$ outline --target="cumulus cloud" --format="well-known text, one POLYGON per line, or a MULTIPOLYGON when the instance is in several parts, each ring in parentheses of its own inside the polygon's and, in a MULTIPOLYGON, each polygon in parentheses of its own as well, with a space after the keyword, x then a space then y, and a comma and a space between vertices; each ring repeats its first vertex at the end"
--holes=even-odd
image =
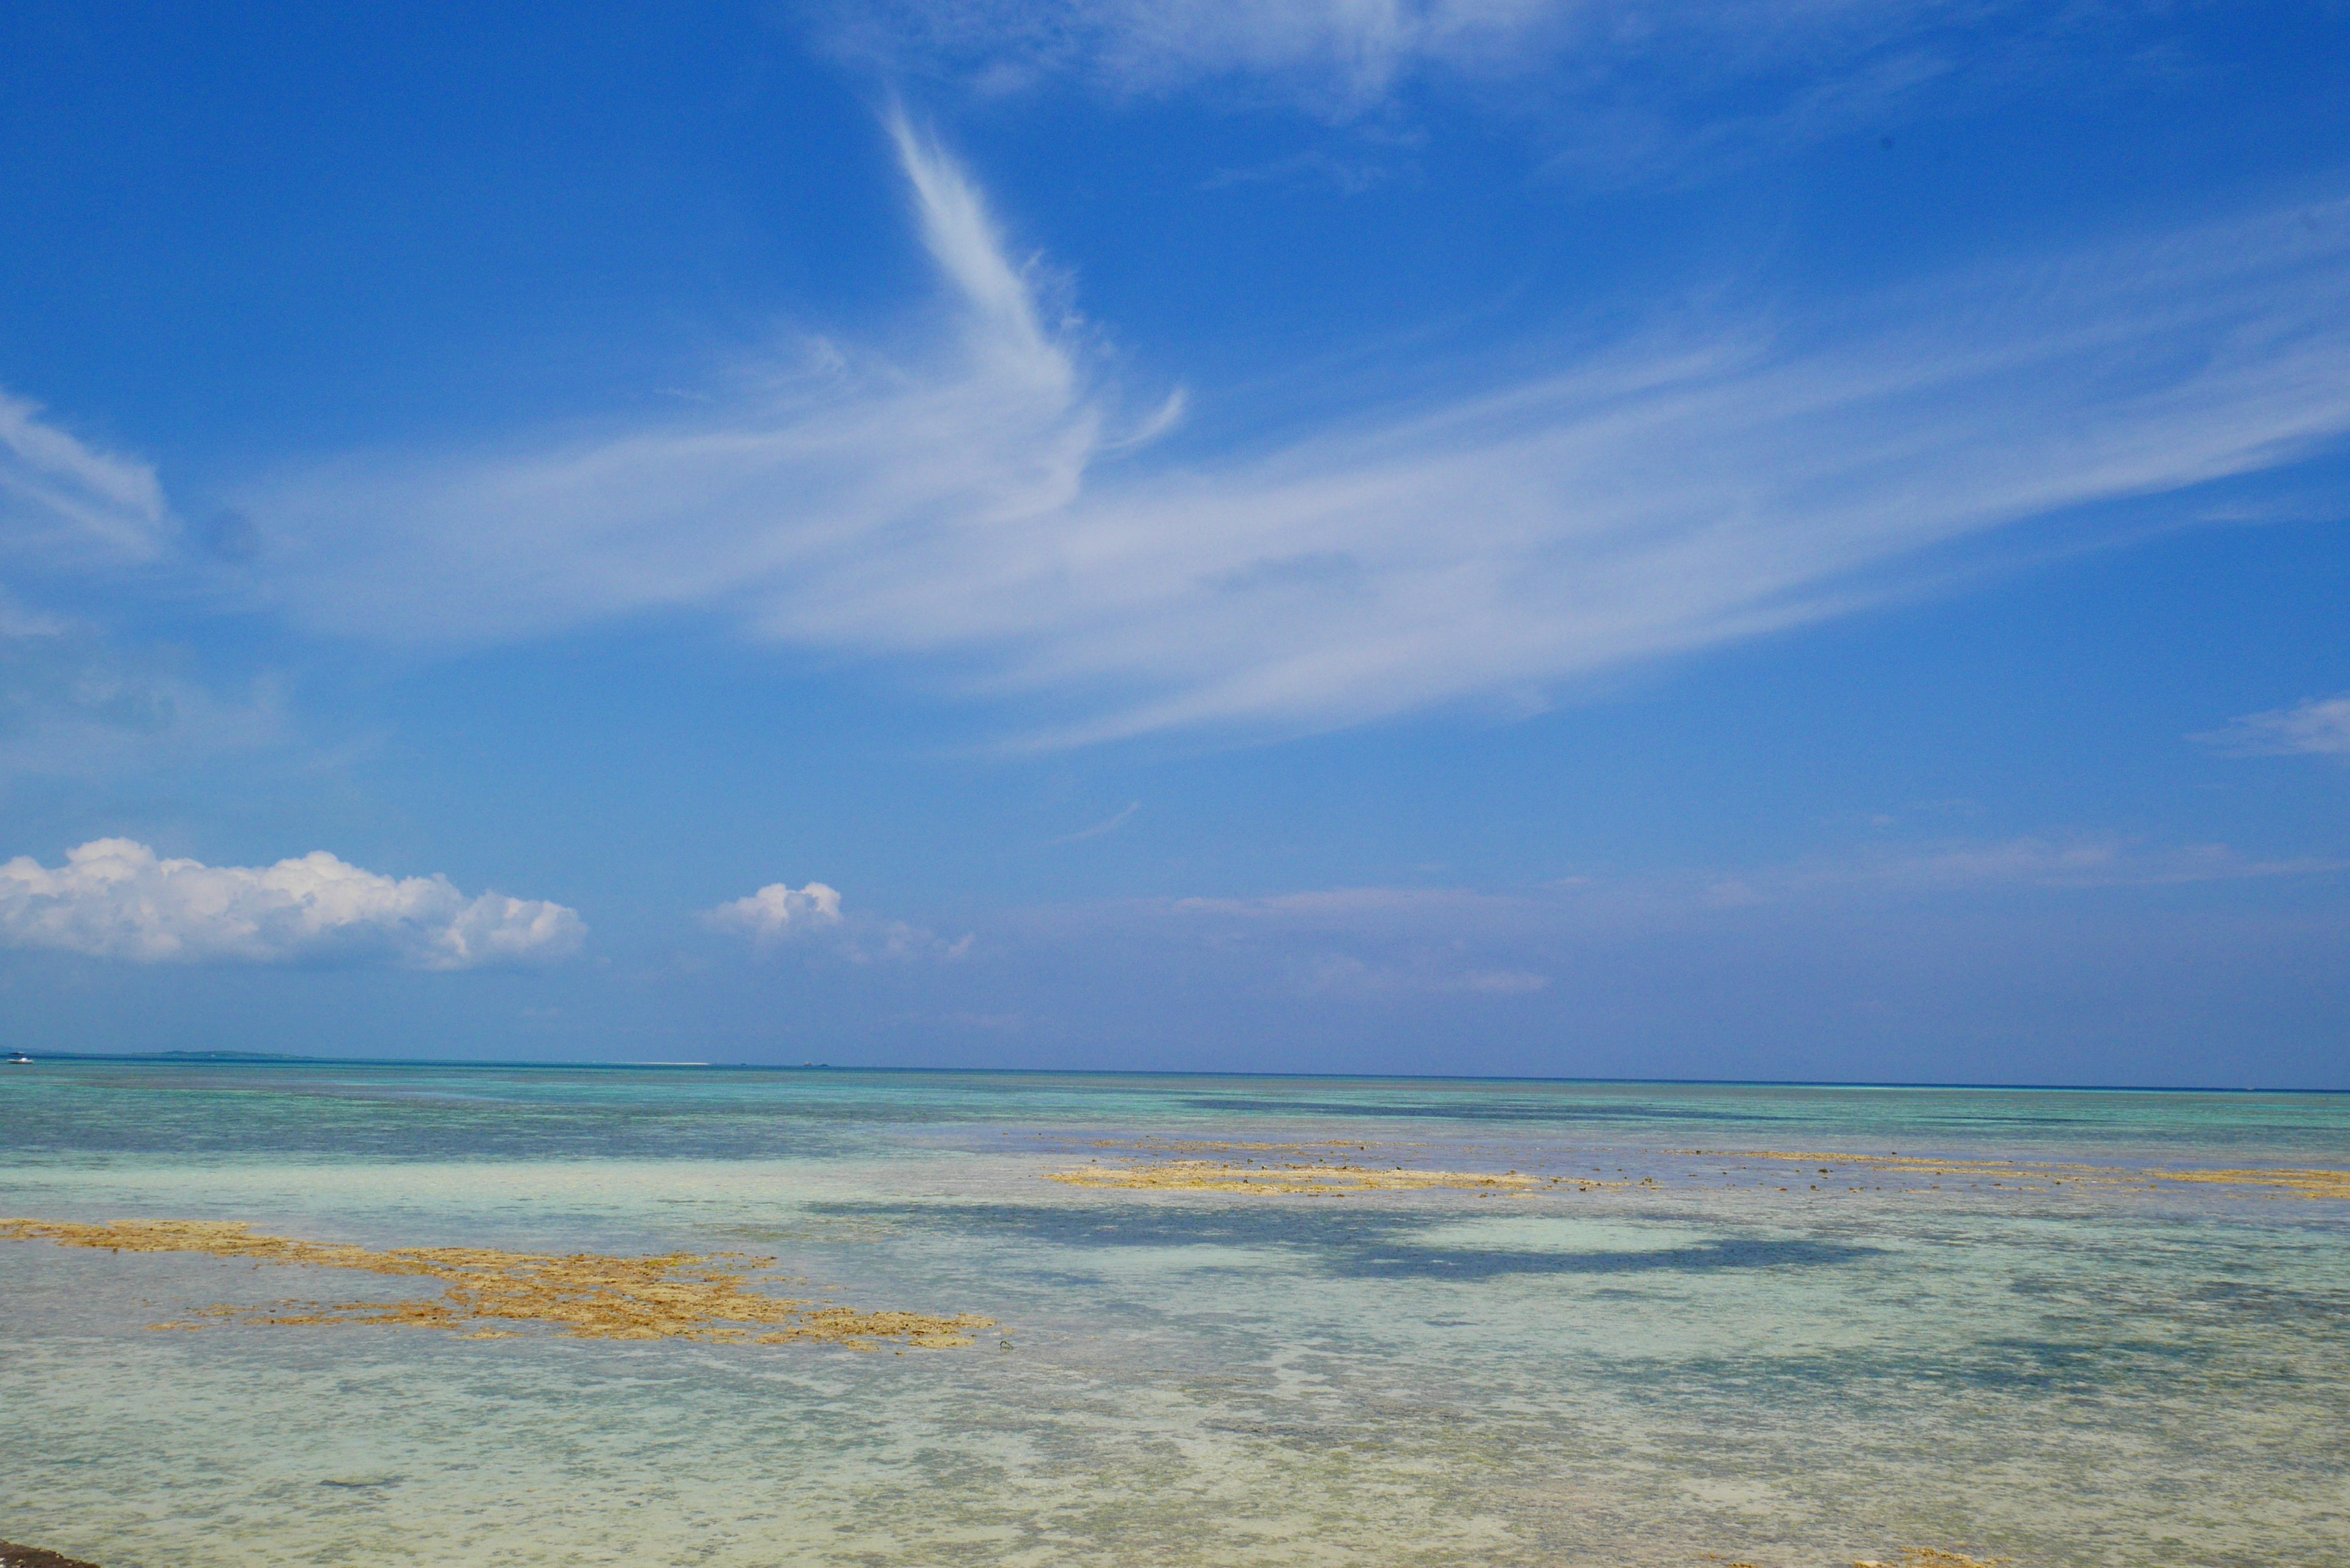
POLYGON ((1295 409, 1220 409, 1221 423, 1257 433, 1206 452, 1159 440, 1174 418, 1126 419, 1086 327, 1049 301, 1060 286, 1039 263, 1016 261, 978 187, 938 146, 899 123, 899 153, 951 308, 931 350, 903 363, 836 348, 685 418, 500 451, 315 470, 257 489, 247 507, 279 541, 274 582, 289 614, 323 630, 461 643, 525 637, 600 619, 697 606, 791 646, 913 660, 981 692, 1047 701, 1032 744, 1062 746, 1201 726, 1295 733, 1497 694, 1534 694, 1596 672, 1810 623, 1902 594, 1995 537, 2038 547, 2068 516, 2282 469, 2350 434, 2350 202, 2294 208, 2037 264, 1997 268, 1773 321, 1725 319, 1558 355, 1540 375, 1438 363, 1383 407, 1299 424, 1295 409))
POLYGON ((786 944, 813 943, 856 962, 931 957, 961 957, 973 940, 969 935, 951 943, 927 929, 906 922, 843 912, 841 893, 827 885, 813 881, 796 890, 781 882, 764 886, 754 893, 703 911, 700 919, 711 929, 746 937, 754 948, 766 952, 786 944))
POLYGON ((264 867, 210 867, 190 858, 161 859, 148 845, 116 837, 93 841, 68 851, 63 867, 48 868, 24 856, 0 866, 0 943, 137 961, 280 963, 314 960, 378 961, 424 970, 451 971, 560 959, 578 950, 587 929, 576 911, 558 904, 487 893, 468 898, 443 877, 395 878, 353 867, 323 850, 264 867))
POLYGON ((2235 755, 2278 755, 2306 754, 2350 756, 2350 692, 2328 698, 2307 700, 2294 707, 2255 713, 2233 720, 2224 728, 2191 738, 2235 755))
POLYGON ((151 464, 88 445, 45 418, 41 405, 0 389, 0 560, 51 567, 81 568, 146 562, 160 556, 170 542, 175 525, 160 483, 151 464))
POLYGON ((796 890, 783 883, 769 884, 750 896, 725 903, 705 912, 702 919, 712 929, 742 933, 761 945, 837 929, 845 924, 838 891, 825 884, 811 882, 796 890))

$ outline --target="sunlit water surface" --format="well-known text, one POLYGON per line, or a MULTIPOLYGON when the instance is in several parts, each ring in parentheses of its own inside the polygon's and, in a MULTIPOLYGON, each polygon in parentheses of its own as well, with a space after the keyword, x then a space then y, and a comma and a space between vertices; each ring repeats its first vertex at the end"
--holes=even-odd
POLYGON ((1843 1563, 1922 1545, 2034 1564, 2350 1563, 2350 1206, 2260 1189, 1928 1181, 1683 1151, 1770 1150, 2072 1160, 2124 1168, 2350 1165, 2350 1097, 951 1074, 48 1063, 0 1068, 0 1216, 239 1220, 270 1234, 390 1247, 772 1254, 794 1294, 996 1321, 971 1348, 930 1351, 507 1337, 352 1326, 151 1329, 208 1304, 381 1296, 388 1282, 340 1272, 0 1241, 0 1535, 123 1568, 310 1563, 1437 1564, 1843 1563), (1632 1185, 1509 1198, 1451 1190, 1326 1197, 1086 1189, 1044 1173, 1133 1158, 1136 1141, 1353 1143, 1363 1164, 1570 1175, 1632 1185))

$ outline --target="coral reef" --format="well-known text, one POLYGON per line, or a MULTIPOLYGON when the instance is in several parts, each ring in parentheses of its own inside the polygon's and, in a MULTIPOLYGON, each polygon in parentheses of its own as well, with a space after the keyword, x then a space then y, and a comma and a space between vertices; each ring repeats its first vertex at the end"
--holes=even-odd
POLYGON ((97 1568, 94 1564, 47 1550, 0 1541, 0 1568, 97 1568))
POLYGON ((502 1337, 526 1324, 548 1325, 568 1337, 631 1340, 681 1339, 770 1345, 806 1342, 873 1348, 885 1342, 931 1349, 972 1345, 972 1331, 993 1324, 979 1316, 938 1317, 906 1312, 872 1312, 770 1295, 747 1288, 747 1276, 774 1261, 730 1253, 630 1257, 520 1253, 481 1248, 422 1247, 378 1251, 345 1243, 322 1243, 255 1233, 246 1224, 217 1221, 130 1220, 92 1224, 0 1218, 0 1237, 123 1252, 193 1252, 266 1265, 321 1267, 433 1280, 446 1287, 438 1297, 375 1302, 282 1303, 274 1307, 213 1307, 164 1328, 197 1328, 215 1320, 286 1324, 360 1324, 463 1331, 469 1338, 502 1337))

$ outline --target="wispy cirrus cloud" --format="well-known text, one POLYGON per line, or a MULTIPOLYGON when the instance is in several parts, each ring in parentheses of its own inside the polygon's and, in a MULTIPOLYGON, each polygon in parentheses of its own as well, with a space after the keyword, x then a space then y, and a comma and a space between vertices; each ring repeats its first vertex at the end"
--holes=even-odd
POLYGON ((1877 849, 1867 853, 1801 861, 1747 876, 1729 876, 1707 884, 1706 897, 1723 903, 1773 902, 1851 896, 1959 893, 2015 889, 2049 891, 2162 888, 2327 875, 2350 869, 2350 862, 2316 857, 2253 857, 2217 843, 2160 845, 2102 836, 2055 838, 2022 836, 1991 841, 1952 840, 1877 849))
POLYGON ((2050 5, 2007 0, 1926 0, 1904 6, 1861 0, 1287 0, 1245 6, 1174 0, 837 0, 816 7, 819 32, 836 51, 897 78, 922 74, 990 97, 1072 80, 1114 100, 1194 94, 1220 107, 1287 106, 1325 120, 1366 127, 1391 122, 1400 104, 1432 94, 1482 103, 1533 126, 1558 167, 1608 182, 1714 169, 1901 114, 1929 93, 1993 94, 2044 77, 2059 57, 2103 87, 2167 50, 2194 8, 2127 9, 2084 0, 2050 5))
POLYGON ((2307 700, 2293 707, 2254 713, 2231 720, 2224 728, 2190 737, 2230 754, 2246 756, 2310 754, 2350 757, 2350 692, 2327 698, 2307 700))
MULTIPOLYGON (((1248 1069, 1347 1070, 1378 1050, 1382 1071, 1468 1070, 1534 1075, 1941 1081, 2257 1083, 2261 1076, 2217 1067, 2232 1045, 2316 1018, 2323 1042, 2345 1013, 2335 979, 2350 949, 2350 863, 2270 858, 2213 846, 2085 833, 1884 840, 1875 835, 1784 860, 1619 870, 1517 886, 1339 886, 1203 898, 1108 900, 1007 911, 992 949, 1083 983, 1065 983, 1031 1038, 1134 1042, 1126 1061, 1248 1069)), ((2337 1060, 2319 1044, 2283 1082, 2332 1085, 2337 1060)))
POLYGON ((481 452, 336 464, 256 487, 248 506, 276 540, 269 579, 288 613, 318 630, 456 644, 520 639, 619 617, 696 607, 778 643, 904 661, 921 675, 1026 703, 1026 744, 1070 746, 1184 728, 1293 733, 1518 692, 1826 618, 1908 590, 1935 553, 2002 535, 2037 544, 2065 514, 2276 470, 2342 441, 2350 422, 2350 203, 2299 207, 2043 262, 1988 270, 1799 317, 1723 318, 1559 355, 1538 375, 1430 361, 1414 395, 1300 426, 1294 409, 1218 410, 1257 437, 1209 449, 1164 437, 1180 405, 1126 420, 1087 327, 1051 301, 1059 286, 1038 262, 1017 263, 974 182, 939 148, 900 121, 894 130, 921 229, 951 306, 935 341, 910 359, 833 350, 683 418, 481 452))
POLYGON ((151 463, 77 438, 30 400, 0 389, 0 784, 23 775, 85 777, 255 749, 282 739, 282 711, 272 681, 249 682, 244 692, 226 691, 198 678, 180 651, 127 644, 85 616, 43 607, 60 597, 87 599, 94 583, 112 597, 125 578, 170 562, 181 542, 181 526, 151 463))
POLYGON ((1351 953, 1326 952, 1316 954, 1291 966, 1292 982, 1309 994, 1363 1001, 1377 1001, 1401 995, 1447 995, 1469 997, 1515 997, 1537 994, 1551 988, 1552 977, 1530 969, 1483 968, 1462 964, 1457 951, 1422 952, 1370 961, 1351 953))
POLYGON ((85 442, 50 419, 39 404, 0 389, 0 566, 66 570, 140 564, 158 558, 173 539, 176 524, 152 465, 85 442))
POLYGON ((2155 898, 2170 889, 2292 878, 2315 881, 2350 870, 2350 862, 2314 858, 2258 859, 2218 845, 2157 845, 2086 837, 1944 841, 1816 856, 1779 865, 1583 877, 1518 888, 1357 887, 1129 904, 1097 916, 1104 925, 1145 933, 1163 943, 1202 945, 1228 963, 1277 976, 1279 986, 1299 994, 1371 1000, 1400 996, 1527 997, 1553 990, 1562 969, 1587 965, 1588 955, 1657 939, 1676 944, 1786 927, 1871 925, 1935 909, 2016 910, 2093 894, 2155 898))
MULTIPOLYGON (((315 628, 353 632, 377 616, 395 637, 456 644, 525 637, 608 618, 677 607, 716 607, 781 637, 814 633, 827 591, 862 600, 904 583, 891 556, 927 554, 955 535, 996 533, 1069 504, 1089 462, 1118 437, 1101 390, 1088 383, 1084 325, 1049 309, 1050 276, 1014 262, 977 188, 940 148, 902 119, 891 122, 924 241, 952 302, 949 318, 907 358, 810 339, 786 360, 754 366, 696 411, 566 440, 519 439, 496 451, 358 459, 286 475, 256 489, 249 510, 276 544, 272 576, 288 612, 315 628)), ((828 634, 859 641, 852 607, 828 634)), ((904 641, 902 627, 875 639, 882 647, 904 641)))
POLYGON ((889 66, 965 76, 984 90, 1007 91, 1047 77, 1076 77, 1118 94, 1160 93, 1205 80, 1253 78, 1326 111, 1358 110, 1417 75, 1437 71, 1478 77, 1526 74, 1534 61, 1572 47, 1576 36, 1605 31, 1582 25, 1575 7, 1528 0, 1304 0, 1249 6, 1221 6, 1200 0, 951 0, 942 5, 853 0, 821 9, 835 47, 889 66))
POLYGON ((221 689, 196 677, 182 660, 154 650, 120 648, 87 623, 21 608, 0 594, 0 785, 21 777, 91 778, 157 768, 182 768, 222 756, 253 753, 286 745, 291 737, 282 690, 272 679, 250 680, 242 691, 221 689))
POLYGON ((25 856, 0 865, 0 944, 145 962, 278 963, 308 961, 380 961, 427 971, 462 970, 559 960, 577 951, 587 929, 576 911, 558 904, 486 893, 468 898, 443 877, 395 878, 352 866, 324 850, 260 867, 208 866, 192 859, 161 857, 144 843, 115 838, 91 841, 68 851, 64 865, 49 868, 25 856))
POLYGON ((1045 77, 1076 77, 1117 93, 1149 94, 1243 78, 1326 112, 1357 111, 1422 78, 1440 77, 1486 82, 1546 78, 1562 68, 1581 82, 1600 79, 1658 56, 1711 62, 1710 75, 1755 76, 1799 58, 1814 65, 1854 59, 1945 29, 2014 16, 2023 6, 1943 2, 1893 8, 1859 0, 1731 0, 1709 5, 1672 0, 1600 6, 1570 0, 1286 0, 1242 7, 1201 0, 950 0, 944 5, 850 0, 823 12, 837 47, 899 67, 956 72, 1000 92, 1045 77))
POLYGON ((1245 940, 1253 932, 1493 935, 1529 926, 1584 922, 1601 927, 1703 919, 1750 909, 1985 894, 2038 894, 2170 888, 2292 877, 2319 877, 2350 871, 2350 861, 2316 857, 2249 857, 2221 844, 2156 845, 2097 836, 2022 837, 1991 840, 1949 840, 1823 855, 1758 867, 1670 870, 1620 877, 1577 877, 1513 890, 1372 886, 1305 890, 1242 898, 1189 898, 1147 907, 1168 919, 1245 940))
POLYGON ((1055 846, 1082 842, 1104 836, 1118 831, 1140 809, 1141 802, 1135 801, 1106 818, 1087 826, 1047 841, 1047 846, 1055 846))

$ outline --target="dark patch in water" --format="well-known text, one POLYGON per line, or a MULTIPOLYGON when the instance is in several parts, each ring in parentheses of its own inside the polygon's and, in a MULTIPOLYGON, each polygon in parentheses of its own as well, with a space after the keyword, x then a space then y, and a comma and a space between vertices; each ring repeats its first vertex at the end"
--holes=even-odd
POLYGON ((2084 1392, 2107 1382, 2142 1378, 2151 1374, 2190 1366, 2207 1358, 2201 1347, 2173 1342, 2128 1339, 2097 1342, 2075 1342, 2004 1338, 1983 1341, 1979 1349, 1986 1360, 1957 1370, 1964 1380, 1982 1387, 2054 1389, 2084 1392))
POLYGON ((1651 1251, 1564 1251, 1421 1245, 1417 1237, 1432 1228, 1452 1222, 1455 1216, 1419 1217, 1327 1209, 1310 1212, 1258 1206, 1208 1210, 1153 1206, 1076 1207, 999 1204, 940 1206, 847 1202, 810 1206, 819 1212, 925 1220, 930 1225, 1080 1249, 1202 1247, 1278 1249, 1302 1254, 1308 1266, 1337 1277, 1471 1280, 1517 1275, 1613 1274, 1832 1266, 1878 1254, 1882 1248, 1797 1240, 1735 1237, 1651 1251))
POLYGON ((1571 1125, 1596 1122, 1677 1122, 1707 1123, 1754 1120, 1751 1114, 1678 1106, 1652 1106, 1617 1104, 1562 1104, 1553 1101, 1502 1100, 1482 1104, 1461 1099, 1441 1101, 1366 1101, 1262 1100, 1223 1096, 1194 1096, 1185 1102, 1189 1108, 1230 1116, 1266 1115, 1356 1119, 1401 1119, 1440 1122, 1571 1125))
POLYGON ((1482 1279, 1510 1275, 1613 1274, 1661 1272, 1702 1272, 1730 1270, 1836 1265, 1879 1253, 1881 1248, 1760 1239, 1709 1242, 1689 1247, 1641 1251, 1542 1251, 1442 1248, 1411 1249, 1383 1248, 1330 1260, 1326 1272, 1356 1278, 1482 1279))

